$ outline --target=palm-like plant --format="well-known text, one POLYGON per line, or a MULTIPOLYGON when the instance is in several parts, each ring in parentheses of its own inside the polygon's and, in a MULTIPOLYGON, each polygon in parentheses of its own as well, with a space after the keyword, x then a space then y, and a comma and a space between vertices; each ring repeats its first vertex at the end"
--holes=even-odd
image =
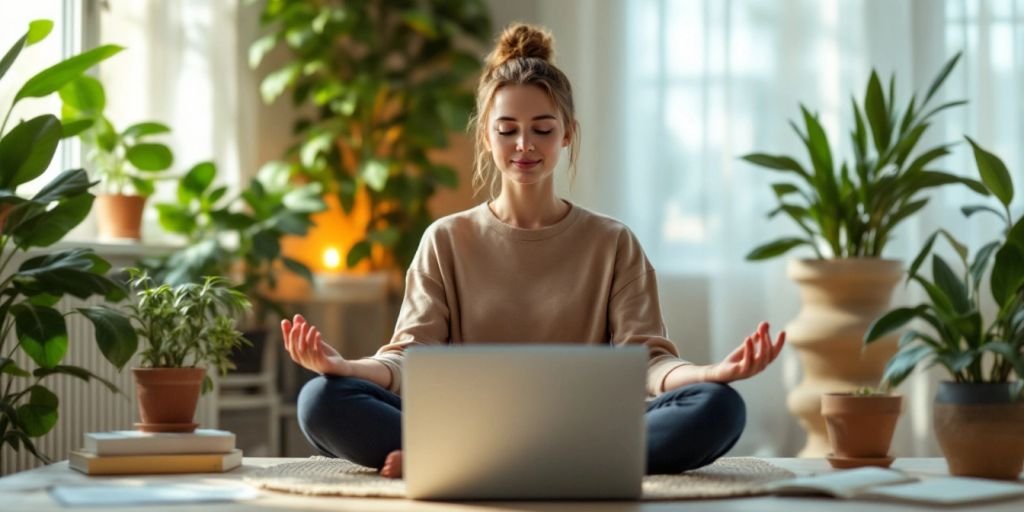
POLYGON ((1024 374, 1024 218, 1012 219, 1009 208, 1014 196, 1014 188, 1005 164, 997 157, 968 138, 984 185, 1001 203, 1002 211, 987 205, 963 207, 962 211, 966 216, 985 211, 997 215, 1006 225, 1002 238, 984 245, 969 260, 968 249, 945 230, 939 230, 930 236, 909 269, 907 280, 917 282, 928 295, 929 301, 914 307, 897 308, 878 319, 864 336, 865 343, 870 343, 916 319, 921 319, 934 329, 934 335, 913 329, 906 330, 899 341, 900 350, 888 363, 883 379, 884 384, 898 386, 918 364, 943 366, 957 382, 1007 383, 1015 372, 1019 379, 1013 382, 1014 396, 1019 395, 1024 386, 1020 379, 1024 374), (983 319, 981 283, 994 255, 989 281, 992 297, 999 310, 987 326, 983 319), (961 269, 959 273, 941 257, 932 253, 933 245, 939 235, 948 241, 959 258, 961 269), (918 271, 929 254, 932 254, 932 280, 920 275, 918 271), (987 354, 990 361, 982 362, 987 354))
POLYGON ((895 227, 925 206, 929 200, 918 195, 925 189, 955 183, 963 184, 984 195, 989 191, 978 181, 931 169, 936 160, 948 154, 951 144, 944 144, 915 153, 916 147, 931 125, 932 117, 944 110, 965 104, 963 100, 951 101, 929 109, 929 104, 960 58, 958 54, 947 62, 934 80, 920 104, 915 93, 906 108, 897 109, 895 94, 895 77, 890 77, 887 94, 877 74, 872 71, 861 106, 851 97, 855 127, 850 133, 854 154, 853 162, 836 165, 827 135, 815 115, 801 104, 804 130, 790 122, 807 151, 811 166, 807 168, 792 157, 759 153, 744 155, 744 160, 770 170, 795 174, 799 179, 796 183, 784 182, 772 184, 779 206, 768 214, 769 219, 783 212, 803 230, 803 236, 782 238, 759 246, 747 255, 747 260, 760 260, 779 256, 798 246, 810 246, 818 258, 826 258, 821 246, 828 247, 827 255, 834 258, 880 257, 895 227))

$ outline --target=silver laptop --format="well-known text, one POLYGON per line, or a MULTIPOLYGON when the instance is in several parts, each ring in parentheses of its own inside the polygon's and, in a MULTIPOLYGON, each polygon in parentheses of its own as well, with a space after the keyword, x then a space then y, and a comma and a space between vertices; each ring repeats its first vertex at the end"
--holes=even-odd
POLYGON ((632 499, 639 498, 645 466, 645 383, 647 352, 643 346, 618 348, 574 345, 466 345, 438 347, 415 347, 408 350, 402 367, 404 476, 409 497, 416 499, 632 499))

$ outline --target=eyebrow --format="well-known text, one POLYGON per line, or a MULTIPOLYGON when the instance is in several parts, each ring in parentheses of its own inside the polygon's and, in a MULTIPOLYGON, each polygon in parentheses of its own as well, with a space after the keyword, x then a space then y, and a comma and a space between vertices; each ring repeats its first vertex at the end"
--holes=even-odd
MULTIPOLYGON (((556 116, 549 114, 542 114, 544 115, 539 115, 532 118, 532 120, 539 120, 550 119, 557 120, 556 116)), ((496 118, 496 121, 511 121, 515 122, 519 120, 512 117, 505 116, 496 118)))

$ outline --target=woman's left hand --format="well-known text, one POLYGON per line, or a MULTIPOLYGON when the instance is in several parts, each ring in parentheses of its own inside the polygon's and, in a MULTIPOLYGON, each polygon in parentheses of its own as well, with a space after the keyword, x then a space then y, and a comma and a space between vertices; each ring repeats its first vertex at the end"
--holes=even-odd
POLYGON ((721 362, 705 367, 704 381, 726 383, 751 377, 758 374, 772 362, 780 353, 785 341, 785 331, 780 332, 773 344, 771 337, 768 322, 762 322, 754 333, 746 338, 742 344, 721 362))

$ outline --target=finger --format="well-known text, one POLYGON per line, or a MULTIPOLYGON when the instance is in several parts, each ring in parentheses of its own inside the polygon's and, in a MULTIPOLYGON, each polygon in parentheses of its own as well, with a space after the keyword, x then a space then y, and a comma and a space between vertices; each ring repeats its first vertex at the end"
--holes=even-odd
POLYGON ((297 314, 295 315, 296 323, 300 322, 304 324, 308 324, 307 320, 301 314, 297 314))
POLYGON ((293 348, 297 354, 301 355, 305 349, 303 342, 304 336, 307 329, 307 325, 303 323, 297 323, 292 333, 293 339, 293 348))
POLYGON ((768 336, 770 328, 770 326, 768 322, 764 321, 760 323, 758 327, 758 331, 763 335, 761 336, 768 336))
POLYGON ((315 326, 310 325, 305 335, 305 339, 306 349, 308 353, 312 354, 315 350, 315 341, 317 330, 315 326))
POLYGON ((754 355, 753 354, 753 345, 752 341, 745 345, 744 356, 740 364, 740 378, 744 378, 748 376, 750 371, 751 366, 754 355))
POLYGON ((773 359, 777 357, 780 353, 785 343, 786 335, 785 331, 781 331, 778 336, 773 349, 773 359))
POLYGON ((742 361, 746 348, 751 342, 751 337, 748 336, 727 358, 727 361, 730 362, 737 363, 742 361))
POLYGON ((290 343, 289 336, 292 326, 288 319, 283 319, 281 322, 281 326, 283 341, 286 351, 290 351, 290 343))
POLYGON ((314 351, 318 356, 322 353, 322 346, 323 342, 322 337, 319 331, 315 330, 314 351))
POLYGON ((768 336, 763 336, 761 340, 760 350, 758 355, 759 363, 758 372, 764 370, 771 362, 773 358, 771 340, 768 336))

